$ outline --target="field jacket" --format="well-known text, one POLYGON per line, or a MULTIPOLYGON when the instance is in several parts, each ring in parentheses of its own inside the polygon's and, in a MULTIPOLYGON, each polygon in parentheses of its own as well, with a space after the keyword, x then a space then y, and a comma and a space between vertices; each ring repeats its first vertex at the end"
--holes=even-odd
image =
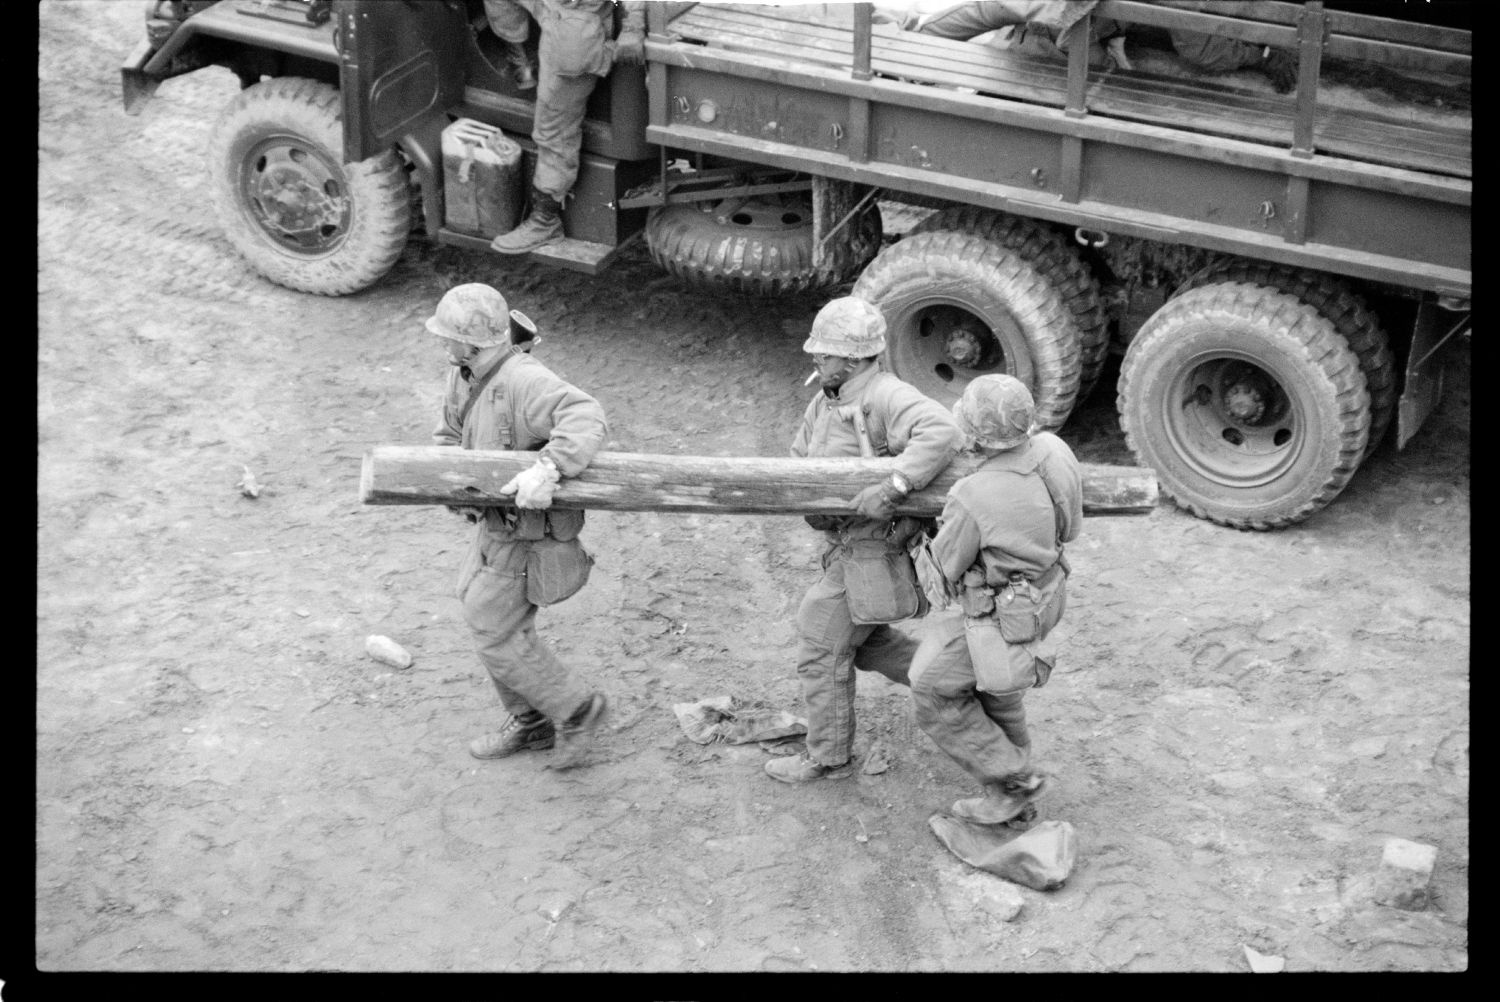
MULTIPOLYGON (((823 389, 809 402, 789 452, 797 458, 861 456, 860 442, 853 411, 861 412, 876 455, 896 457, 895 468, 917 489, 921 489, 946 468, 961 443, 962 434, 949 410, 897 377, 874 366, 845 382, 832 393, 823 389)), ((874 521, 851 516, 840 529, 829 534, 836 539, 883 538, 891 533, 890 521, 874 521)))
MULTIPOLYGON (((608 435, 603 408, 594 398, 566 382, 526 352, 512 350, 477 373, 454 367, 448 377, 441 421, 432 434, 436 444, 482 450, 536 451, 551 458, 563 477, 577 476, 588 466, 608 435), (473 382, 481 380, 498 365, 499 370, 479 394, 466 418, 459 422, 473 382)), ((486 524, 492 531, 509 533, 520 539, 538 539, 548 534, 560 539, 575 538, 584 521, 582 510, 527 510, 508 508, 487 508, 486 524)))

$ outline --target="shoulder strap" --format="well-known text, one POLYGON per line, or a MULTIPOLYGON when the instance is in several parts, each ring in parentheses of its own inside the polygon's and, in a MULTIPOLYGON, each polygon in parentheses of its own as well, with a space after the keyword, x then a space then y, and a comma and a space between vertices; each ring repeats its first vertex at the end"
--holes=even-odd
POLYGON ((513 345, 510 350, 490 372, 482 379, 472 384, 467 398, 460 411, 458 424, 461 432, 466 422, 467 418, 482 392, 504 367, 517 353, 517 349, 513 345))

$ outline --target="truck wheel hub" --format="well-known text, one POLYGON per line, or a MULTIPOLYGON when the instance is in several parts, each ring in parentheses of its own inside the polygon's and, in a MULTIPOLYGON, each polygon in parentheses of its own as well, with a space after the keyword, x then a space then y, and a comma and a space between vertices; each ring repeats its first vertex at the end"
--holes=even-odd
POLYGON ((962 324, 952 328, 945 337, 944 350, 948 359, 953 365, 969 368, 978 367, 984 353, 984 345, 979 333, 967 325, 962 324))
POLYGON ((1253 425, 1259 422, 1266 410, 1266 399, 1261 387, 1240 381, 1226 388, 1224 396, 1225 409, 1228 416, 1237 423, 1253 425))
POLYGON ((259 144, 247 154, 244 187, 246 202, 256 220, 269 236, 290 248, 308 252, 320 252, 335 246, 346 231, 349 223, 350 202, 341 173, 319 153, 287 137, 275 137, 259 144))

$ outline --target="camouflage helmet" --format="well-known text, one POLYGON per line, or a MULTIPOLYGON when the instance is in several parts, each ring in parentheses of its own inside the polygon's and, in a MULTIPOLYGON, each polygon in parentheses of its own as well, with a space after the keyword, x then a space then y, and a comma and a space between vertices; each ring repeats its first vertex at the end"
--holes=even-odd
POLYGON ((487 348, 510 343, 509 308, 503 296, 489 285, 470 283, 451 288, 440 300, 433 315, 426 322, 425 327, 432 334, 481 348, 487 348))
POLYGON ((859 359, 879 355, 885 348, 886 321, 880 309, 867 300, 853 296, 833 299, 820 309, 813 322, 809 336, 803 346, 804 352, 859 359))
POLYGON ((1010 375, 990 374, 977 377, 968 384, 959 400, 953 405, 953 413, 962 431, 983 448, 998 450, 1012 449, 1029 439, 1035 415, 1035 407, 1031 393, 1021 381, 1010 375))

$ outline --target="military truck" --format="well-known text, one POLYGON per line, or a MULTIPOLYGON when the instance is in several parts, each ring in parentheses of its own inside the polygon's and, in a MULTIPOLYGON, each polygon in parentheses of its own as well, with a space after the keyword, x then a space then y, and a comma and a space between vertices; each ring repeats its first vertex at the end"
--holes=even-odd
MULTIPOLYGON (((692 284, 763 297, 848 284, 881 306, 889 322, 887 367, 936 398, 951 402, 978 373, 1009 371, 1032 386, 1041 427, 1059 428, 1118 356, 1117 406, 1127 443, 1178 506, 1225 526, 1263 530, 1300 522, 1332 501, 1389 433, 1404 448, 1441 396, 1444 359, 1470 336, 1471 32, 1466 26, 1369 15, 1313 2, 1109 2, 1089 14, 1126 25, 1132 66, 1090 67, 1087 45, 1050 60, 998 44, 937 38, 890 23, 866 3, 798 6, 650 3, 645 67, 617 66, 589 102, 580 179, 564 211, 566 239, 533 251, 531 259, 596 273, 638 237, 660 267, 692 284), (1183 70, 1150 44, 1172 29, 1208 33, 1294 54, 1297 86, 1285 95, 1246 78, 1183 70)), ((121 67, 126 111, 137 112, 160 81, 209 66, 228 67, 241 85, 212 132, 209 155, 214 206, 231 243, 269 280, 314 294, 347 295, 380 280, 413 234, 486 253, 492 233, 451 194, 473 171, 443 155, 445 130, 476 121, 520 145, 530 171, 531 93, 516 89, 479 0, 156 0, 147 7, 146 35, 121 67)))

